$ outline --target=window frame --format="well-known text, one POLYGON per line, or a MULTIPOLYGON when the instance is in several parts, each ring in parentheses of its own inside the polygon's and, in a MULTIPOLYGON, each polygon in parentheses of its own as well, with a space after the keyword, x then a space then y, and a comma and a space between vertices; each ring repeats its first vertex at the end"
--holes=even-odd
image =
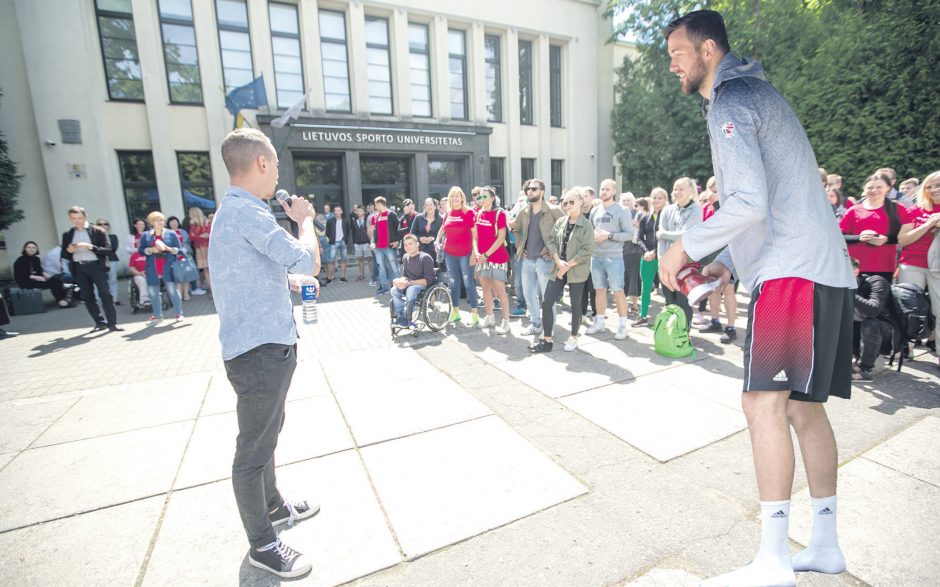
POLYGON ((395 116, 394 83, 392 74, 393 64, 391 57, 391 46, 392 42, 391 35, 390 23, 388 18, 380 16, 366 15, 364 20, 366 24, 365 29, 367 30, 369 22, 383 22, 385 26, 386 36, 386 43, 384 46, 370 41, 367 31, 365 35, 366 59, 366 84, 367 94, 371 102, 372 96, 369 86, 372 81, 369 79, 368 68, 369 67, 368 56, 369 49, 380 49, 384 50, 388 62, 389 112, 379 112, 371 110, 371 104, 368 112, 372 115, 383 116, 395 116))
POLYGON ((185 197, 183 193, 188 187, 205 188, 209 188, 212 192, 212 199, 216 204, 216 211, 218 207, 218 202, 215 191, 212 173, 210 152, 206 151, 182 150, 175 152, 181 193, 180 194, 183 206, 184 214, 188 214, 188 210, 186 206, 185 197), (183 176, 183 169, 180 160, 180 155, 198 155, 205 156, 208 165, 209 177, 209 182, 202 182, 186 181, 183 176))
POLYGON ((289 109, 296 101, 286 105, 281 105, 279 98, 278 85, 277 55, 274 44, 275 37, 291 39, 296 40, 298 52, 297 57, 300 61, 301 96, 305 96, 307 87, 304 75, 304 54, 301 36, 301 24, 298 5, 287 2, 280 2, 270 1, 268 4, 268 14, 272 56, 272 61, 274 65, 275 103, 277 109, 289 109), (287 6, 293 9, 297 24, 297 33, 287 33, 273 30, 270 11, 273 5, 287 6))
POLYGON ((185 21, 175 17, 163 17, 160 5, 161 0, 157 0, 157 15, 159 24, 162 50, 163 51, 165 75, 167 86, 168 96, 170 104, 177 105, 203 106, 205 97, 202 85, 202 77, 198 53, 198 42, 196 36, 194 18, 192 7, 192 0, 188 0, 190 8, 190 21, 185 21), (172 85, 170 82, 170 72, 166 49, 166 41, 163 30, 164 23, 177 26, 187 26, 191 28, 193 33, 193 47, 196 52, 196 61, 195 66, 199 73, 199 79, 198 84, 200 96, 199 101, 182 101, 174 100, 173 96, 172 85))
POLYGON ((550 101, 550 126, 554 128, 564 128, 563 110, 562 109, 563 103, 562 62, 563 58, 561 45, 549 45, 549 73, 550 101))
POLYGON ((555 195, 561 198, 564 185, 563 181, 564 177, 564 159, 550 159, 550 182, 551 190, 550 195, 555 195), (555 181, 556 177, 556 166, 558 173, 558 182, 555 181), (554 190, 557 185, 558 191, 556 194, 554 190))
POLYGON ((533 42, 525 39, 518 39, 519 66, 519 77, 520 121, 521 125, 531 126, 535 124, 534 93, 533 60, 533 42), (527 68, 523 68, 522 52, 523 44, 527 45, 527 68), (526 94, 528 97, 528 109, 524 108, 523 99, 526 94), (523 91, 524 86, 528 89, 527 94, 523 91), (524 79, 527 80, 527 84, 522 83, 524 79))
POLYGON ((427 23, 413 22, 408 22, 409 34, 408 44, 409 60, 409 74, 414 71, 410 63, 410 56, 413 54, 423 55, 425 59, 427 74, 428 100, 428 115, 414 113, 414 95, 413 90, 414 86, 410 76, 409 77, 409 86, 412 110, 412 116, 416 118, 432 118, 434 114, 434 107, 432 77, 431 50, 431 38, 430 27, 427 23), (426 44, 423 51, 416 51, 412 50, 410 40, 410 30, 411 26, 423 28, 425 32, 426 44))
POLYGON ((520 168, 523 182, 537 177, 536 173, 537 165, 537 158, 520 158, 520 168), (531 174, 529 174, 529 177, 526 177, 525 169, 527 160, 531 162, 531 174))
POLYGON ((492 115, 490 111, 490 96, 487 96, 487 122, 502 123, 503 119, 502 85, 501 80, 502 75, 501 54, 502 43, 499 35, 488 34, 484 36, 484 80, 486 80, 489 71, 491 67, 495 69, 495 89, 494 93, 496 114, 492 115), (486 57, 486 44, 491 41, 495 41, 495 59, 490 59, 486 57))
POLYGON ((321 70, 323 71, 324 101, 325 112, 330 113, 342 113, 349 114, 353 112, 353 99, 351 83, 349 52, 349 45, 348 22, 345 11, 339 10, 335 10, 318 7, 317 18, 319 33, 321 64, 321 70), (324 65, 325 52, 323 50, 323 43, 330 43, 338 45, 342 45, 345 57, 346 73, 346 93, 349 104, 349 108, 345 110, 331 109, 326 98, 328 93, 326 87, 326 69, 324 65), (320 18, 324 12, 339 15, 343 19, 344 37, 342 40, 332 37, 327 37, 323 35, 322 25, 320 18))
MULTIPOLYGON (((153 181, 152 186, 156 191, 158 207, 159 208, 160 197, 155 167, 152 150, 142 150, 136 149, 126 150, 116 149, 115 152, 120 175, 125 206, 125 212, 129 224, 133 221, 136 216, 131 213, 127 198, 127 190, 129 186, 133 189, 152 187, 149 183, 139 183, 129 184, 126 179, 124 173, 124 166, 122 163, 122 156, 146 155, 150 157, 153 171, 153 181)), ((143 217, 147 216, 144 213, 143 217)))
POLYGON ((226 87, 226 76, 225 72, 226 68, 224 58, 222 43, 222 31, 245 33, 248 35, 248 52, 251 64, 250 73, 251 80, 255 80, 254 60, 253 49, 251 45, 252 34, 251 29, 250 16, 248 12, 248 0, 227 0, 241 2, 245 5, 246 19, 246 23, 244 29, 236 28, 231 25, 223 25, 219 19, 218 4, 219 0, 214 0, 213 5, 213 9, 215 12, 215 22, 220 52, 219 54, 223 80, 223 90, 226 97, 231 90, 242 86, 234 86, 230 89, 226 87))
POLYGON ((448 82, 451 74, 450 67, 450 60, 459 57, 461 61, 462 87, 463 113, 463 117, 456 117, 452 116, 453 96, 453 87, 448 83, 449 92, 448 103, 450 107, 448 110, 451 120, 468 121, 470 116, 468 92, 467 51, 467 33, 464 29, 447 28, 448 40, 448 45, 447 49, 448 61, 448 82), (450 45, 449 38, 452 32, 460 34, 462 39, 462 55, 457 55, 450 53, 450 45))
POLYGON ((504 208, 509 209, 515 204, 515 198, 510 201, 506 192, 506 157, 490 157, 490 171, 489 175, 490 185, 498 189, 497 195, 501 197, 504 208), (495 165, 500 169, 498 181, 494 176, 493 171, 495 165))
POLYGON ((134 42, 137 55, 136 63, 140 69, 140 52, 136 36, 136 26, 134 22, 132 7, 130 13, 123 13, 110 10, 101 10, 98 5, 98 0, 93 0, 96 24, 98 31, 99 45, 101 53, 102 63, 108 97, 108 101, 138 103, 145 103, 145 97, 143 83, 143 75, 141 69, 141 78, 139 79, 141 98, 132 98, 114 97, 111 92, 110 81, 107 64, 108 58, 105 51, 104 36, 101 29, 101 17, 108 18, 130 20, 134 27, 134 42))

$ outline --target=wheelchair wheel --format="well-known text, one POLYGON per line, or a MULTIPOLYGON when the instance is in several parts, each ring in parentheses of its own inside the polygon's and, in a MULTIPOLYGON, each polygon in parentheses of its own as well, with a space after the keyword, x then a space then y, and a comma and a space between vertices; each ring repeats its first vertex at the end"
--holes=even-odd
POLYGON ((139 291, 137 287, 134 283, 132 277, 131 282, 129 289, 129 305, 131 309, 132 314, 136 314, 140 309, 139 295, 139 291))
POLYGON ((422 313, 424 317, 424 321, 430 330, 437 332, 443 330, 446 326, 452 310, 452 302, 448 288, 443 283, 438 283, 426 291, 422 304, 422 313))

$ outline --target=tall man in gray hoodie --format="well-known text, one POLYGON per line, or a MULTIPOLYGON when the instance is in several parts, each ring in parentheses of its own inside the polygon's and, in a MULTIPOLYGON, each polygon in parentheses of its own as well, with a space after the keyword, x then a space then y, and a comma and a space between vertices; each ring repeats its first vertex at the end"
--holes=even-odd
POLYGON ((720 209, 707 221, 689 229, 660 260, 660 277, 666 287, 677 289, 676 275, 684 263, 727 247, 703 272, 727 281, 733 271, 751 293, 742 402, 749 429, 761 504, 762 531, 759 550, 751 565, 706 581, 705 586, 796 585, 794 571, 843 572, 845 564, 836 533, 837 445, 823 405, 830 395, 849 398, 851 389, 851 339, 854 280, 844 240, 827 212, 831 210, 819 178, 818 165, 805 133, 787 101, 766 82, 761 66, 743 61, 731 53, 721 14, 703 9, 674 20, 664 31, 671 60, 670 70, 678 75, 682 92, 702 94, 715 174, 719 189, 720 209), (813 531, 808 547, 790 559, 787 541, 794 463, 790 424, 795 428, 805 466, 813 508, 813 531))

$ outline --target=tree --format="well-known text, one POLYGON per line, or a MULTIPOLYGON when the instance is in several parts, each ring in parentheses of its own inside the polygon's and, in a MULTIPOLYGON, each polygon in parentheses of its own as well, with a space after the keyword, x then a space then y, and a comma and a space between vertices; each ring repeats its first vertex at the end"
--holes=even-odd
MULTIPOLYGON (((22 183, 23 176, 17 172, 17 165, 8 157, 8 147, 4 134, 0 131, 0 231, 7 229, 13 224, 22 220, 24 216, 22 211, 16 207, 22 183)), ((2 92, 0 92, 0 98, 2 98, 2 92)))

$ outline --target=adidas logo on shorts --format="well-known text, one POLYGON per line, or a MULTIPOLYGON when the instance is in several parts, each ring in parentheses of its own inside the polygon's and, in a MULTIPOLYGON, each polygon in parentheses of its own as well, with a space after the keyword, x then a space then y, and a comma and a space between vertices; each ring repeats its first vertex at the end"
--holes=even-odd
POLYGON ((780 382, 786 382, 788 381, 788 377, 784 369, 779 372, 773 377, 773 381, 780 382))

